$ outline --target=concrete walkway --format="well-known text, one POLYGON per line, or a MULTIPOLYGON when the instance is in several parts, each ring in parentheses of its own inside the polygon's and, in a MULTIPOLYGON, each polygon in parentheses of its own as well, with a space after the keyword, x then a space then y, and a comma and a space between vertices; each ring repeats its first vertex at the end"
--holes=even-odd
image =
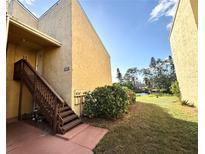
POLYGON ((108 131, 107 129, 100 128, 91 126, 87 124, 82 124, 74 128, 65 134, 63 135, 58 135, 54 136, 45 131, 43 131, 28 124, 23 122, 14 122, 16 123, 7 124, 7 153, 12 154, 68 154, 90 154, 94 153, 92 151, 98 143, 108 131))

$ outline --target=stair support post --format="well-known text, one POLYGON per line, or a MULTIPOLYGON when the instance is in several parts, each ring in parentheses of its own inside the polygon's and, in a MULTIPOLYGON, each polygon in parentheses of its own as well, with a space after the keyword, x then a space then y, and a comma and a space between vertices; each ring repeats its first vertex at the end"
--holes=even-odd
POLYGON ((18 113, 18 120, 22 120, 21 112, 22 104, 22 97, 23 83, 23 75, 22 77, 23 73, 23 62, 21 62, 20 67, 20 75, 21 73, 20 78, 20 87, 19 100, 18 113))
POLYGON ((36 88, 37 80, 35 74, 34 77, 34 86, 33 90, 34 88, 33 93, 33 111, 35 111, 36 107, 36 88))
POLYGON ((58 114, 58 109, 59 105, 57 101, 57 97, 56 100, 56 102, 54 111, 55 113, 54 112, 53 123, 53 131, 55 135, 57 132, 57 120, 58 116, 57 118, 58 114))

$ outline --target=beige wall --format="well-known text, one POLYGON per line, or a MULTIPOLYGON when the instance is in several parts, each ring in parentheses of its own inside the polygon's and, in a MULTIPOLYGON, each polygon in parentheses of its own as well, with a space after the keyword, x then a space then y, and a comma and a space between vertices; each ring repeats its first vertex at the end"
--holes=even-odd
MULTIPOLYGON (((38 50, 31 47, 27 44, 22 42, 20 45, 18 42, 18 45, 13 43, 8 40, 7 50, 6 69, 7 73, 6 78, 6 89, 7 93, 6 94, 7 102, 6 100, 7 109, 6 107, 7 115, 7 119, 14 118, 18 116, 19 95, 20 89, 20 82, 18 81, 14 81, 13 79, 14 63, 19 60, 23 58, 26 58, 31 65, 35 68, 37 68, 37 63, 38 65, 38 70, 39 70, 41 74, 43 70, 42 68, 43 62, 43 50, 39 51, 38 50)), ((26 24, 35 28, 37 28, 38 22, 22 5, 16 0, 12 0, 10 4, 9 11, 8 13, 16 19, 26 24)), ((24 113, 28 113, 32 111, 32 98, 31 94, 25 85, 23 85, 22 98, 22 114, 24 113)), ((11 33, 8 35, 16 35, 15 33, 11 33)))
MULTIPOLYGON (((34 66, 47 80, 53 87, 74 110, 79 114, 79 106, 74 106, 74 90, 92 90, 97 87, 111 84, 111 74, 110 57, 94 30, 80 6, 77 0, 60 0, 42 16, 38 20, 38 22, 34 21, 32 16, 17 3, 14 3, 14 8, 13 15, 24 23, 37 28, 38 30, 43 32, 60 41, 63 45, 59 48, 44 48, 39 51, 31 52, 28 48, 19 50, 19 53, 25 54, 24 52, 31 57, 35 58, 37 62, 35 64, 31 61, 34 66), (63 70, 67 67, 71 68, 68 72, 63 70)), ((16 89, 6 97, 14 96, 10 98, 14 100, 8 100, 8 117, 16 116, 18 110, 13 111, 11 108, 17 109, 19 90, 19 83, 15 81, 14 82, 11 77, 12 86, 8 86, 8 91, 14 87, 16 89)), ((15 54, 13 52, 12 45, 9 45, 7 59, 7 67, 13 67, 15 54)), ((24 102, 31 101, 30 92, 25 92, 23 106, 24 102)), ((12 68, 7 70, 13 73, 12 68)), ((29 107, 25 107, 27 111, 29 107)))
MULTIPOLYGON (((19 81, 15 81, 13 80, 14 64, 16 62, 24 57, 27 57, 28 62, 34 67, 35 67, 36 59, 36 52, 31 50, 28 48, 22 46, 18 46, 10 43, 8 45, 6 61, 6 99, 7 97, 6 104, 6 109, 7 119, 13 118, 18 116, 19 95, 20 89, 20 83, 19 81)), ((32 108, 32 99, 31 95, 29 91, 25 85, 23 85, 22 98, 22 114, 25 113, 31 112, 32 108)))
MULTIPOLYGON (((112 83, 111 78, 111 74, 110 57, 106 51, 101 41, 98 37, 79 4, 77 0, 72 0, 72 89, 73 95, 75 90, 93 90, 94 88, 106 85, 110 85, 112 83)), ((79 106, 75 106, 73 102, 72 108, 73 107, 76 112, 79 113, 79 106)))
POLYGON ((70 67, 71 69, 71 22, 70 17, 71 19, 70 6, 70 1, 66 0, 60 0, 59 3, 52 8, 44 15, 39 19, 39 30, 49 35, 58 40, 63 44, 60 48, 51 48, 45 49, 44 54, 43 71, 43 75, 53 87, 65 100, 69 105, 71 101, 71 70, 69 71, 64 71, 65 66, 66 67, 70 67))
POLYGON ((14 16, 15 18, 16 19, 17 19, 22 22, 32 27, 37 28, 38 26, 38 20, 36 19, 27 11, 23 7, 17 0, 11 0, 9 10, 10 15, 14 16))
POLYGON ((36 69, 42 76, 43 74, 43 69, 44 55, 44 50, 42 50, 44 49, 40 50, 37 52, 36 59, 36 69))
POLYGON ((179 6, 178 9, 172 31, 170 37, 170 42, 172 50, 173 57, 176 70, 177 78, 178 79, 182 97, 182 100, 187 100, 191 103, 193 103, 197 106, 198 98, 198 64, 198 45, 197 47, 198 39, 198 35, 197 24, 196 24, 190 1, 188 0, 180 0, 179 6))

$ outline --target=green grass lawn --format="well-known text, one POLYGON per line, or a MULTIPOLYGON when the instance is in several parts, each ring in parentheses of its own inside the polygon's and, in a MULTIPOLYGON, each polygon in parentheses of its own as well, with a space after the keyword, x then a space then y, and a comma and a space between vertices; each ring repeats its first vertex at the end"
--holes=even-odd
POLYGON ((197 153, 197 144, 198 140, 197 135, 198 126, 197 117, 197 109, 181 105, 176 97, 172 96, 164 96, 156 98, 155 96, 138 96, 136 104, 130 106, 129 111, 123 118, 117 120, 89 119, 84 119, 84 121, 89 123, 95 126, 103 127, 109 129, 109 131, 97 146, 94 150, 94 153, 119 154, 145 153, 150 154, 169 154, 184 153, 188 153, 192 154, 197 153))

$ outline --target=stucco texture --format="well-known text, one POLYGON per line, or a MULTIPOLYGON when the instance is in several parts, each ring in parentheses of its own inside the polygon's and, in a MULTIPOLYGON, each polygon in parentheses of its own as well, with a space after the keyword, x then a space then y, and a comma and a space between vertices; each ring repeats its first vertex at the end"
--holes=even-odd
MULTIPOLYGON (((76 90, 83 90, 87 91, 95 89, 94 88, 106 85, 110 85, 112 83, 111 76, 110 57, 106 50, 101 41, 98 37, 95 31, 89 21, 84 12, 80 6, 79 2, 75 0, 72 0, 72 19, 71 17, 72 23, 72 89, 73 95, 76 90)), ((76 112, 79 112, 79 106, 74 105, 74 102, 72 108, 74 108, 76 112)))
POLYGON ((38 26, 38 20, 33 17, 29 12, 25 10, 22 6, 17 0, 13 0, 13 2, 12 0, 9 7, 9 11, 11 14, 9 15, 16 17, 14 18, 34 28, 37 28, 38 26))
MULTIPOLYGON (((29 49, 25 47, 21 46, 17 46, 9 43, 8 46, 7 54, 6 67, 6 99, 7 97, 6 103, 6 113, 7 119, 17 117, 18 113, 19 98, 20 88, 20 82, 16 81, 13 80, 14 64, 14 63, 23 58, 23 57, 27 59, 30 64, 34 67, 35 67, 36 57, 36 52, 29 49)), ((25 85, 23 85, 22 96, 22 114, 31 112, 32 108, 32 97, 29 91, 25 85)))
POLYGON ((198 45, 197 47, 198 41, 198 33, 197 24, 195 18, 194 12, 198 12, 192 10, 192 7, 193 3, 191 6, 190 0, 180 0, 180 1, 175 19, 172 31, 170 37, 170 41, 173 57, 174 62, 176 70, 177 80, 178 80, 181 93, 182 100, 184 100, 194 104, 197 106, 198 98, 198 45))
MULTIPOLYGON (((21 35, 16 31, 12 31, 9 27, 7 50, 6 61, 6 113, 7 119, 16 118, 18 115, 19 102, 20 86, 20 82, 18 81, 14 81, 13 79, 14 67, 14 63, 23 58, 27 59, 27 60, 33 67, 37 69, 42 73, 43 57, 43 51, 36 48, 36 47, 32 42, 20 40, 10 39, 11 35, 14 39, 17 35, 21 35)), ((10 16, 16 20, 24 23, 25 24, 37 29, 38 23, 38 21, 16 0, 12 0, 10 4, 8 10, 7 10, 10 16)), ((21 112, 22 114, 26 113, 30 113, 32 110, 32 96, 28 89, 27 89, 26 85, 23 84, 22 97, 22 105, 21 112)))
MULTIPOLYGON (((11 11, 14 18, 37 29, 38 30, 56 39, 63 44, 61 47, 41 47, 37 48, 33 47, 32 52, 30 46, 25 47, 25 42, 21 44, 15 45, 9 42, 7 53, 7 77, 10 79, 7 79, 7 118, 16 117, 18 114, 19 82, 17 81, 13 81, 13 70, 14 62, 26 55, 31 63, 66 102, 72 107, 75 112, 79 114, 79 105, 75 105, 74 92, 79 90, 88 91, 101 86, 112 84, 111 75, 110 57, 82 9, 77 0, 60 0, 36 21, 19 3, 14 0, 13 11, 11 11), (14 90, 10 92, 12 88, 14 90)), ((24 106, 23 112, 31 111, 32 99, 31 95, 25 86, 24 87, 27 91, 23 90, 23 101, 22 106, 24 106), (27 106, 25 102, 30 102, 30 106, 27 106)), ((8 34, 11 35, 15 35, 14 32, 8 34)))
POLYGON ((71 24, 70 1, 66 0, 61 0, 56 5, 46 12, 46 14, 42 16, 39 20, 38 29, 43 32, 58 40, 63 44, 60 48, 50 48, 44 49, 43 66, 43 75, 53 87, 64 99, 70 106, 71 104, 71 70, 67 71, 64 71, 64 68, 67 67, 71 68, 71 24))

